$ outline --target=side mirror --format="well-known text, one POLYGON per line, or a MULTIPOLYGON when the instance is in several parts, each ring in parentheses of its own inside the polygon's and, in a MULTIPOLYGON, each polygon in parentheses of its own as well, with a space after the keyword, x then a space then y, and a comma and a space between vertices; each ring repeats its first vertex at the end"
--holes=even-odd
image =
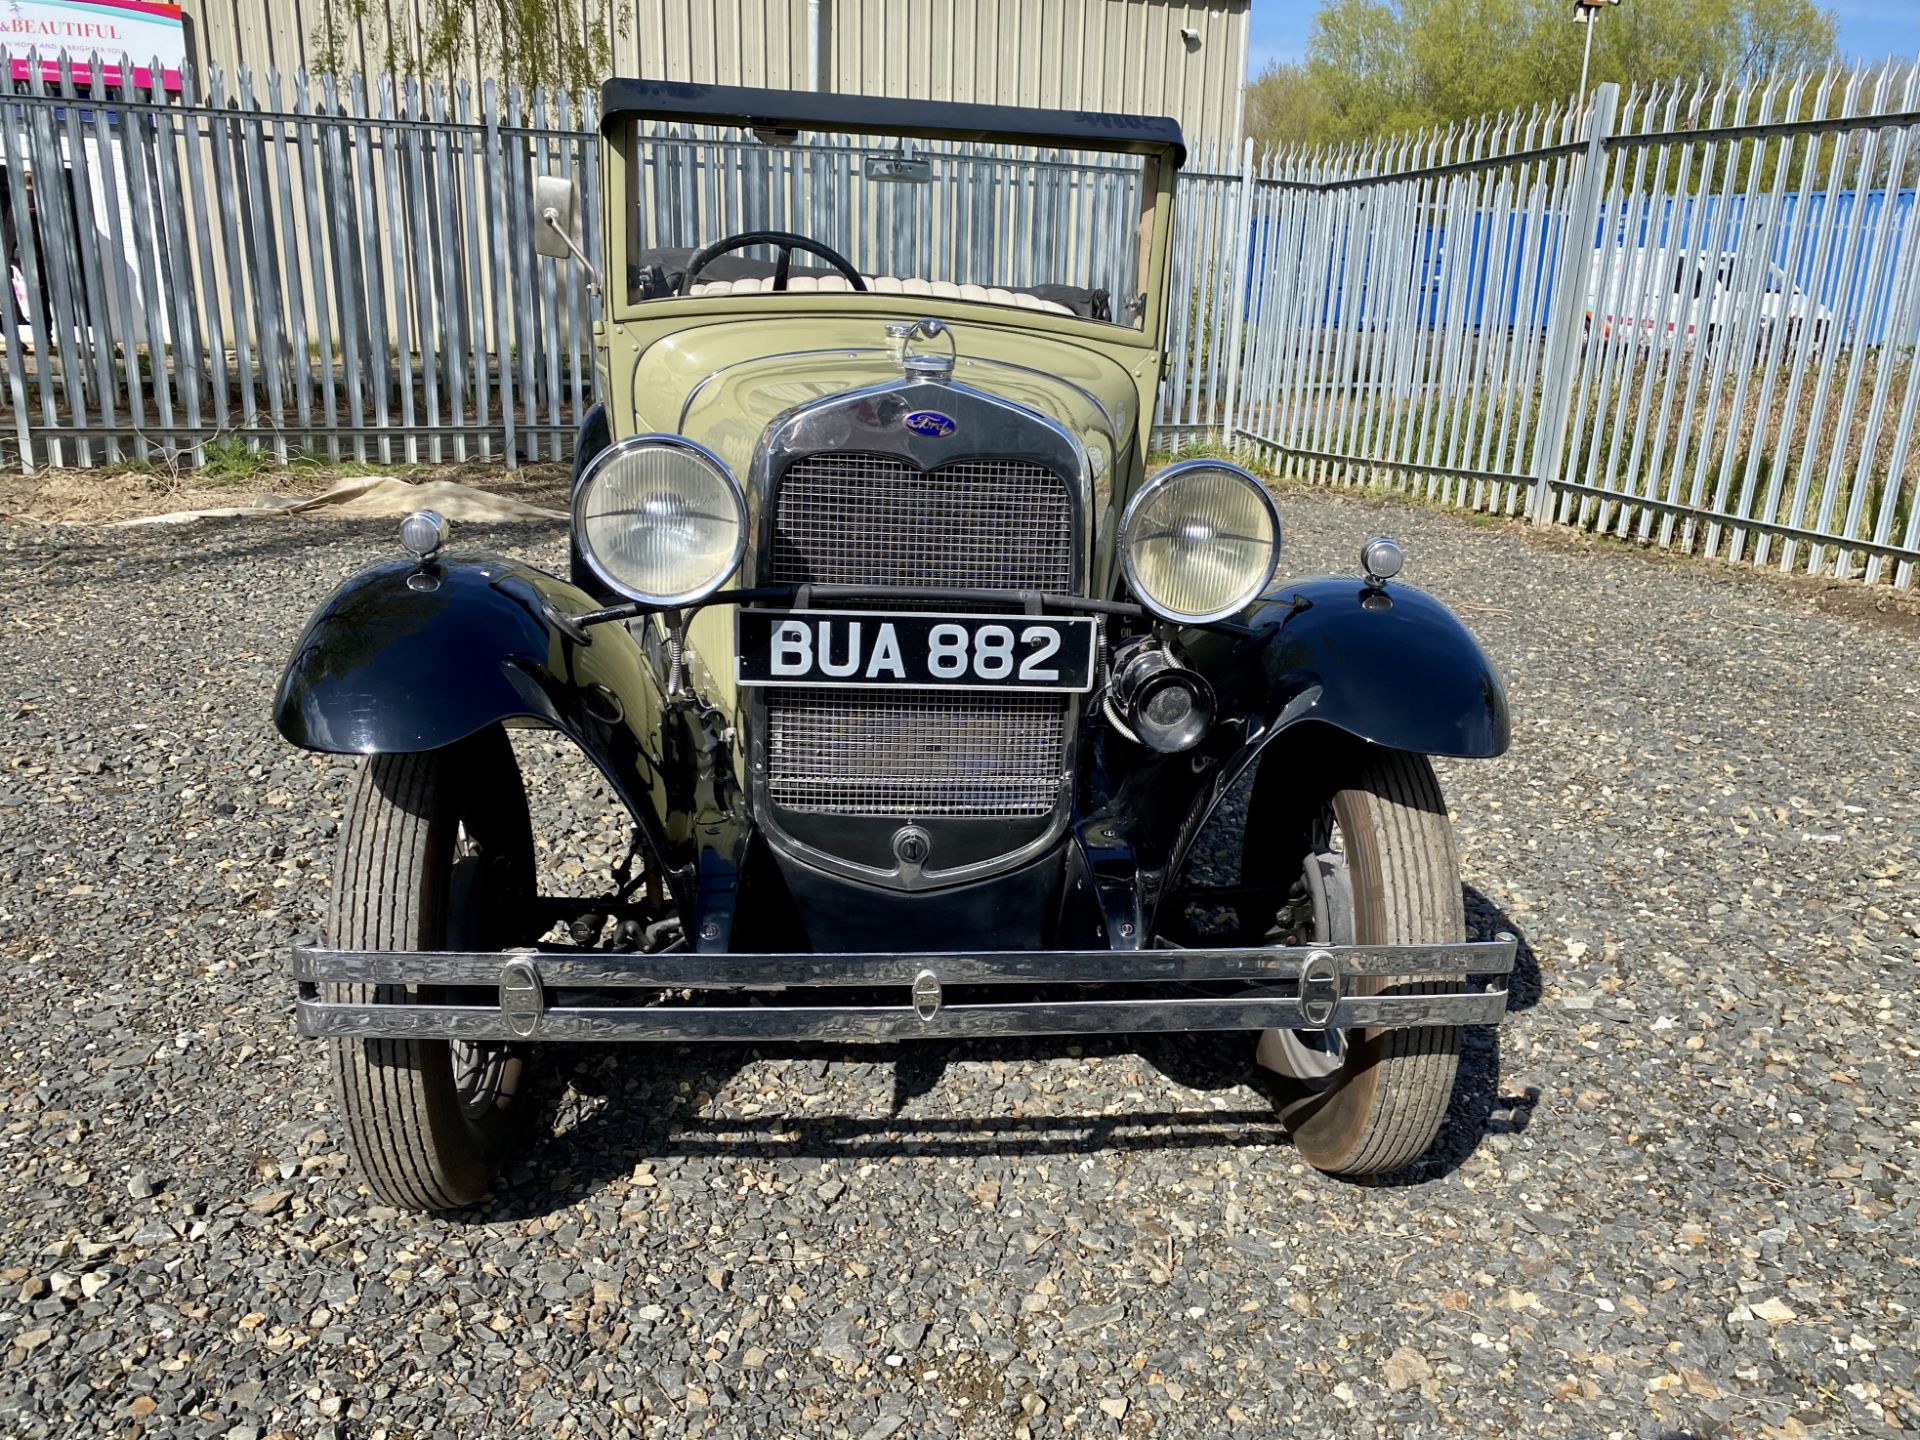
POLYGON ((533 209, 535 248, 538 255, 562 259, 582 253, 579 234, 580 219, 577 192, 572 180, 561 176, 541 175, 534 178, 533 209))

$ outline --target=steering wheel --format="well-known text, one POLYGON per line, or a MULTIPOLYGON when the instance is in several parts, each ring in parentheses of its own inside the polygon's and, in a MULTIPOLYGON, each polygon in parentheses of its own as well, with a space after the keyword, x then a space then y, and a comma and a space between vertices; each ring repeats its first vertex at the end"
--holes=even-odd
POLYGON ((765 230, 740 233, 723 238, 697 250, 687 263, 678 291, 681 296, 690 295, 697 278, 711 261, 731 252, 760 245, 776 246, 779 252, 772 287, 774 291, 786 291, 792 251, 801 250, 825 261, 847 280, 854 291, 866 292, 868 288, 860 273, 839 253, 823 243, 793 232, 765 230))

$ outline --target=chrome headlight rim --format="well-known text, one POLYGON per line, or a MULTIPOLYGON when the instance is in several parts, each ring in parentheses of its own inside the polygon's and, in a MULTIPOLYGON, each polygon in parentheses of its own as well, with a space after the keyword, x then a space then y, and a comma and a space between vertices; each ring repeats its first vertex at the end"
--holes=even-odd
POLYGON ((1227 461, 1199 457, 1171 464, 1147 479, 1130 499, 1122 515, 1118 531, 1119 558, 1124 579, 1140 604, 1157 618, 1181 624, 1206 625, 1231 618, 1266 593, 1278 568, 1284 534, 1277 503, 1269 490, 1249 470, 1227 461), (1240 478, 1259 498, 1271 522, 1273 537, 1266 563, 1259 578, 1242 599, 1215 612, 1191 614, 1176 612, 1154 602, 1140 583, 1133 564, 1133 528, 1145 503, 1165 488, 1187 474, 1202 470, 1227 472, 1240 478))
POLYGON ((700 603, 722 588, 737 572, 745 556, 749 516, 744 489, 727 464, 711 449, 683 435, 660 432, 624 437, 605 448, 589 461, 575 486, 570 510, 572 535, 590 573, 611 591, 647 607, 663 610, 685 608, 700 603), (737 517, 736 537, 727 563, 709 584, 674 595, 645 594, 637 591, 609 571, 590 545, 583 507, 601 470, 622 457, 641 450, 670 448, 688 453, 718 472, 733 500, 737 517))

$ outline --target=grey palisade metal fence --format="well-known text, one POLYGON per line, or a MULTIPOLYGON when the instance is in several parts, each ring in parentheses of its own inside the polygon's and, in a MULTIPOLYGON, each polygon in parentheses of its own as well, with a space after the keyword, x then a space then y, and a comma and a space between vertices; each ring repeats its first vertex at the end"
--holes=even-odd
POLYGON ((32 80, 0 108, 6 237, 16 279, 0 297, 0 343, 6 344, 6 424, 23 464, 86 465, 179 456, 196 461, 218 440, 370 461, 557 456, 566 449, 591 389, 589 298, 577 270, 538 264, 531 242, 531 176, 544 171, 578 176, 592 202, 596 173, 591 122, 566 99, 485 86, 478 94, 404 82, 346 82, 213 75, 179 95, 121 93, 102 103, 78 95, 64 63, 57 84, 32 80))
POLYGON ((1324 481, 1383 483, 1445 503, 1576 524, 1715 556, 1909 586, 1920 554, 1915 417, 1920 398, 1920 250, 1912 189, 1920 166, 1920 66, 1899 65, 1654 88, 1625 97, 1603 85, 1587 108, 1514 115, 1351 149, 1282 151, 1249 180, 1251 277, 1238 344, 1222 347, 1242 368, 1233 409, 1199 418, 1259 452, 1324 481))
MULTIPOLYGON (((1181 179, 1161 443, 1216 437, 1327 483, 1383 483, 1444 503, 1573 524, 1753 563, 1911 586, 1920 556, 1916 408, 1920 403, 1920 247, 1913 202, 1920 157, 1920 66, 1896 65, 1666 86, 1357 146, 1201 153, 1181 179)), ((592 208, 598 176, 592 103, 510 89, 252 76, 187 78, 185 93, 85 97, 70 82, 28 82, 0 104, 0 195, 14 283, 0 293, 0 441, 24 467, 200 457, 216 442, 371 461, 560 457, 590 396, 592 299, 580 270, 534 259, 530 179, 546 170, 576 176, 592 208)), ((872 212, 900 273, 959 273, 989 244, 1022 282, 1054 247, 1074 247, 1090 272, 1116 264, 1098 240, 1130 206, 1132 177, 1071 156, 1037 153, 952 168, 944 216, 872 212)), ((649 150, 650 232, 686 231, 688 206, 720 228, 849 223, 815 177, 836 172, 832 150, 796 164, 662 130, 649 150)))

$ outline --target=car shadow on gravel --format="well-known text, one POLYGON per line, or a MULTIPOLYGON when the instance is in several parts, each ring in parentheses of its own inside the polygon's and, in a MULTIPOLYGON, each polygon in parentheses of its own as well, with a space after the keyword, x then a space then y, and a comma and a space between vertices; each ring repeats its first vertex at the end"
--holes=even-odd
MULTIPOLYGON (((1089 1061, 1134 1056, 1191 1088, 1226 1091, 1251 1079, 1251 1047, 1245 1036, 1148 1035, 911 1042, 895 1045, 801 1043, 680 1047, 558 1046, 546 1079, 545 1138, 518 1164, 478 1219, 533 1219, 585 1199, 647 1158, 697 1159, 730 1156, 766 1161, 946 1156, 1010 1157, 1091 1154, 1105 1151, 1267 1147, 1285 1145, 1288 1136, 1274 1113, 1252 1097, 1254 1106, 1108 1113, 950 1115, 902 1114, 905 1104, 933 1090, 951 1066, 1003 1064, 996 1085, 1019 1085, 1022 1068, 1064 1058, 1089 1061), (887 1066, 893 1070, 894 1100, 886 1110, 861 1114, 785 1111, 748 1117, 708 1113, 713 1100, 744 1067, 766 1061, 789 1061, 797 1092, 832 1066, 887 1066)), ((1032 1110, 1035 1092, 1025 1091, 1005 1103, 1032 1110)))
MULTIPOLYGON (((1267 1148, 1288 1144, 1287 1132, 1268 1103, 1277 1096, 1272 1077, 1254 1065, 1251 1037, 1238 1032, 1171 1035, 1068 1036, 869 1045, 800 1044, 666 1047, 559 1047, 548 1073, 548 1135, 509 1176, 485 1214, 490 1219, 528 1219, 586 1199, 646 1158, 706 1159, 731 1156, 762 1160, 881 1159, 906 1156, 1007 1158, 1141 1150, 1267 1148), (952 1068, 1003 1062, 994 1086, 1023 1085, 1022 1069, 1061 1059, 1110 1060, 1132 1056, 1183 1088, 1216 1097, 1212 1106, 1119 1113, 1030 1113, 1036 1094, 1023 1088, 1003 1101, 1024 1114, 950 1115, 907 1113, 912 1103, 935 1093, 952 1068), (714 1100, 746 1066, 767 1060, 789 1062, 797 1097, 830 1066, 889 1066, 894 1093, 886 1114, 808 1113, 802 1108, 751 1117, 710 1113, 714 1100)), ((1498 1029, 1467 1030, 1451 1108, 1433 1152, 1405 1170, 1355 1183, 1392 1187, 1427 1184, 1457 1169, 1488 1135, 1521 1133, 1529 1123, 1541 1092, 1501 1093, 1498 1029)), ((1486 894, 1467 886, 1464 897, 1470 939, 1513 933, 1520 941, 1509 985, 1509 1013, 1538 1004, 1542 983, 1537 958, 1518 925, 1486 894)))

